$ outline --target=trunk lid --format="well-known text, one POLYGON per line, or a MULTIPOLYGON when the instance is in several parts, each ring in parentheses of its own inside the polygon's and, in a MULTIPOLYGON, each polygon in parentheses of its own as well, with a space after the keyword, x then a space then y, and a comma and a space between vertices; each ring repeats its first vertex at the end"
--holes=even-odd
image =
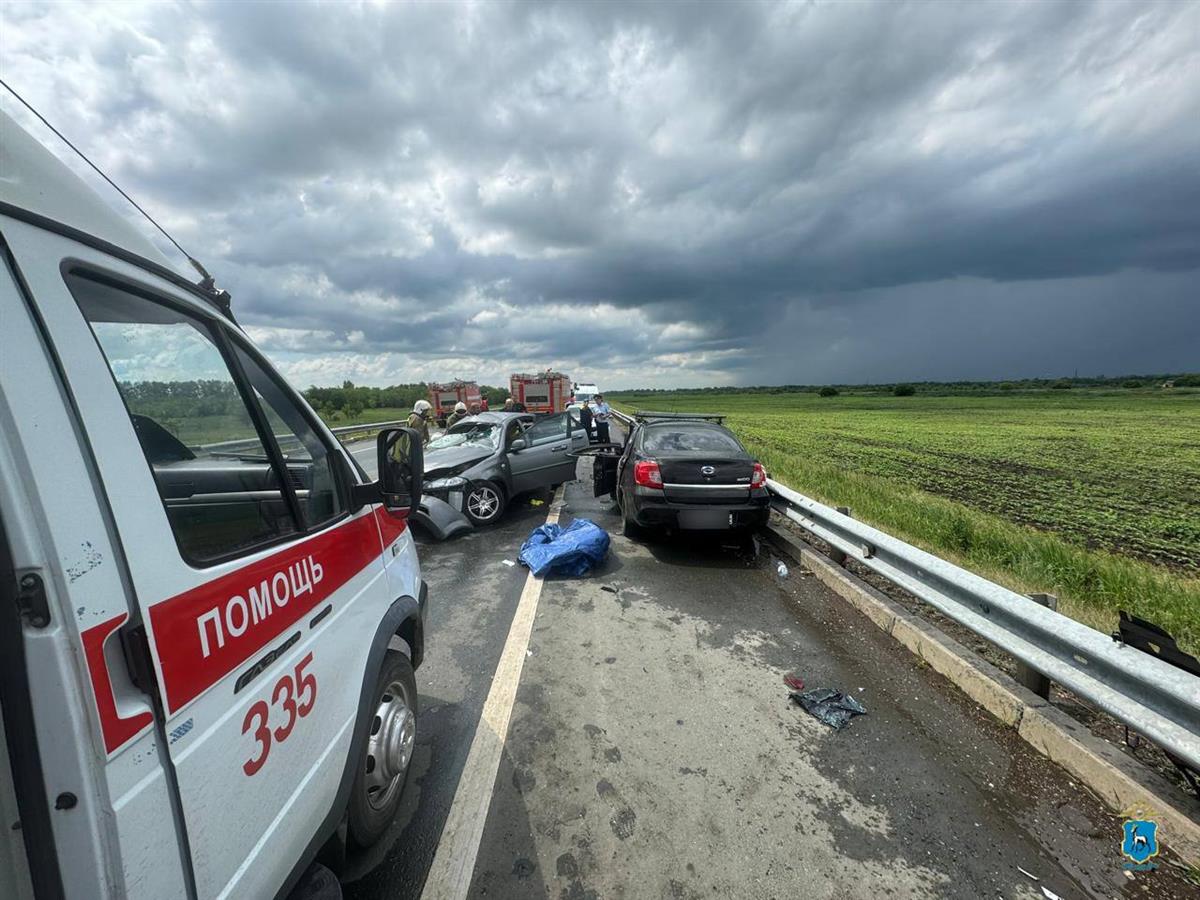
POLYGON ((748 496, 753 472, 753 461, 747 457, 705 454, 698 453, 658 459, 664 483, 664 494, 667 499, 679 502, 706 503, 716 502, 745 501, 748 496))

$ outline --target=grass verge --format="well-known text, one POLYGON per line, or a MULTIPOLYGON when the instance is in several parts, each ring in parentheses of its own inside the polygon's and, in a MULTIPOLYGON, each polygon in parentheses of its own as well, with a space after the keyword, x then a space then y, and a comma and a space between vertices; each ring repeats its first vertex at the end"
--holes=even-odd
POLYGON ((781 454, 749 443, 774 478, 829 505, 849 506, 856 518, 1021 593, 1041 591, 1057 594, 1061 613, 1107 633, 1116 629, 1118 608, 1144 617, 1167 629, 1187 652, 1200 653, 1200 581, 1180 577, 1140 561, 1074 546, 1052 534, 1017 525, 950 500, 879 478, 781 454))

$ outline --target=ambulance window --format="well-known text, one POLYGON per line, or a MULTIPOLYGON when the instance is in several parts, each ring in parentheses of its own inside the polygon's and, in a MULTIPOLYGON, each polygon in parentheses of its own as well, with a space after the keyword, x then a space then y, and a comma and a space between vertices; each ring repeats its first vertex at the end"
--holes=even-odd
POLYGON ((191 562, 204 563, 238 554, 298 532, 290 497, 286 494, 253 419, 210 326, 202 320, 125 289, 70 272, 66 281, 97 339, 128 410, 182 554, 191 562))
POLYGON ((234 351, 261 407, 283 456, 289 479, 297 494, 308 528, 316 527, 337 517, 346 510, 338 488, 328 447, 284 389, 242 347, 235 345, 234 351))

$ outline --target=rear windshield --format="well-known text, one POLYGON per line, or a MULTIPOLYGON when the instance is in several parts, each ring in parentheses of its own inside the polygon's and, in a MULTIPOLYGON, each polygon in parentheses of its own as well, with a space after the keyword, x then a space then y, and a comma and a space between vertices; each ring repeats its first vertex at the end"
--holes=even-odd
POLYGON ((741 453, 745 450, 732 434, 722 430, 701 426, 686 426, 677 426, 648 428, 643 439, 643 448, 652 453, 675 452, 727 452, 741 453))

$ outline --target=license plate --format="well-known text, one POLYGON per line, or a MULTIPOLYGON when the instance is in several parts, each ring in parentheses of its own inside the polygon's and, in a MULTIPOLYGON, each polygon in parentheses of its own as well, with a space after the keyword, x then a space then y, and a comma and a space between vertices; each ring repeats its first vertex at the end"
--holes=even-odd
POLYGON ((680 528, 701 530, 708 529, 723 529, 730 526, 730 515, 727 510, 711 509, 702 509, 698 510, 683 510, 678 513, 678 524, 680 528))

